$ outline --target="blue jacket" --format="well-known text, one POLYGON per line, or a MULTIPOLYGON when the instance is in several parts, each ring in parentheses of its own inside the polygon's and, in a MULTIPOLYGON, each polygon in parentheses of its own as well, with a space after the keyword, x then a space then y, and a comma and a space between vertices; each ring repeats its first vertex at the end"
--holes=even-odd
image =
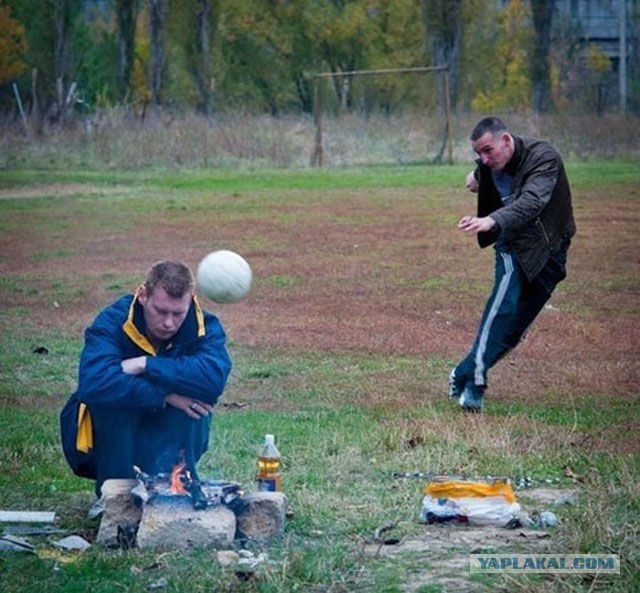
POLYGON ((215 404, 223 391, 231 368, 231 362, 225 346, 226 335, 218 318, 201 309, 195 297, 183 325, 170 343, 157 353, 145 336, 143 309, 132 294, 120 299, 99 313, 94 322, 85 332, 85 344, 80 360, 77 398, 87 404, 131 408, 158 408, 164 406, 164 398, 172 392, 215 404), (140 375, 125 374, 121 368, 121 360, 147 354, 146 371, 140 375))
POLYGON ((126 295, 101 311, 85 333, 85 343, 80 359, 78 389, 69 399, 61 413, 60 422, 63 451, 72 469, 78 476, 95 477, 95 469, 92 464, 91 451, 83 451, 76 440, 84 405, 155 411, 163 407, 165 397, 172 392, 212 404, 216 403, 224 390, 231 367, 231 361, 225 345, 226 335, 218 317, 201 309, 195 296, 184 323, 172 340, 158 352, 145 337, 145 324, 143 310, 135 295, 126 295), (143 355, 148 356, 145 373, 138 375, 125 374, 121 367, 122 360, 143 355))

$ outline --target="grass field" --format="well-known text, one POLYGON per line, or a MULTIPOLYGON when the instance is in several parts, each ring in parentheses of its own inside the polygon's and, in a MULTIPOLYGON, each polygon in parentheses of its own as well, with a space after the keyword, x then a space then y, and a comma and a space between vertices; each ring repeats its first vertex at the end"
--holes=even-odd
POLYGON ((224 247, 240 252, 251 262, 256 280, 249 299, 233 305, 204 304, 219 315, 227 330, 235 370, 214 419, 211 447, 198 469, 203 477, 232 479, 252 488, 256 454, 266 432, 274 433, 284 458, 284 487, 292 512, 283 538, 263 548, 269 559, 253 580, 241 581, 215 561, 215 551, 108 551, 95 546, 85 553, 61 552, 50 543, 63 535, 30 535, 36 554, 0 553, 0 590, 8 592, 221 591, 342 593, 351 591, 435 593, 449 591, 640 591, 640 444, 639 301, 640 291, 640 175, 636 161, 569 162, 578 232, 570 252, 569 275, 522 345, 494 369, 484 415, 464 416, 446 396, 447 372, 468 347, 491 283, 492 255, 454 229, 459 216, 473 211, 473 199, 462 188, 466 166, 385 166, 323 171, 257 170, 134 171, 123 173, 85 169, 0 172, 0 510, 55 510, 59 529, 94 540, 98 524, 85 516, 93 498, 92 483, 72 476, 59 447, 57 414, 74 387, 83 330, 101 307, 136 287, 147 267, 157 259, 176 256, 194 267, 206 252, 224 247), (525 510, 554 510, 560 523, 540 540, 497 531, 478 543, 461 527, 427 527, 419 522, 423 481, 394 479, 394 471, 532 476, 575 494, 574 503, 554 508, 523 498, 525 510), (620 576, 469 576, 468 553, 479 551, 621 554, 620 576), (399 545, 381 547, 373 540, 376 529, 391 522, 399 545))

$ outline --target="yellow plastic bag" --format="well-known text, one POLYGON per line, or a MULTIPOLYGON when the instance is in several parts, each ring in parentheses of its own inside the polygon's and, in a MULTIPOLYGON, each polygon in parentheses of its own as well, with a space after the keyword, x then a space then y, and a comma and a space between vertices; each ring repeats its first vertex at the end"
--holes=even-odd
POLYGON ((489 496, 504 496, 506 500, 512 503, 516 502, 516 498, 510 485, 505 482, 495 482, 491 483, 463 481, 451 481, 447 482, 434 482, 428 483, 425 489, 425 493, 435 498, 483 498, 489 496))
POLYGON ((425 494, 421 516, 422 520, 427 523, 453 522, 503 526, 513 519, 520 510, 520 505, 516 502, 516 498, 510 485, 504 482, 486 483, 482 482, 451 481, 447 482, 428 483, 425 489, 425 494))

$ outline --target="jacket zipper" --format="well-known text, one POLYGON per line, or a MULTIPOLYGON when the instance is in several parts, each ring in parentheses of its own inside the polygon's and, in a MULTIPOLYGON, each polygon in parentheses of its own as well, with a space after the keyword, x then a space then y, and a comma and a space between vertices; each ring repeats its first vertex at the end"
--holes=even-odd
POLYGON ((539 217, 536 220, 536 224, 540 229, 546 242, 547 246, 550 246, 551 242, 543 223, 542 222, 539 217))

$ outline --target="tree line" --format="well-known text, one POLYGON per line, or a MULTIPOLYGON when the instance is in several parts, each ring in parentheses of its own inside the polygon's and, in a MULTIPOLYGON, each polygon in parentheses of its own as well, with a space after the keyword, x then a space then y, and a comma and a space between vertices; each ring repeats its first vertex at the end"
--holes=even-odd
MULTIPOLYGON (((560 17, 554 0, 41 0, 0 0, 0 101, 5 115, 15 113, 18 101, 35 116, 56 118, 69 108, 92 111, 103 106, 126 104, 142 109, 159 106, 196 110, 209 115, 236 109, 274 114, 313 112, 315 75, 322 72, 351 73, 356 70, 444 66, 449 70, 446 90, 437 76, 428 92, 441 103, 446 91, 453 110, 531 110, 542 113, 568 109, 602 113, 616 108, 614 63, 595 45, 582 40, 579 28, 560 17)), ((367 88, 369 108, 390 108, 388 81, 376 78, 367 88)), ((350 105, 354 90, 345 77, 332 77, 331 91, 338 105, 350 105)), ((630 94, 638 96, 637 60, 630 60, 630 94)), ((635 39, 637 24, 637 2, 631 1, 630 36, 635 39)), ((412 80, 395 78, 392 85, 410 87, 412 80)), ((405 93, 402 101, 418 101, 405 93)))

